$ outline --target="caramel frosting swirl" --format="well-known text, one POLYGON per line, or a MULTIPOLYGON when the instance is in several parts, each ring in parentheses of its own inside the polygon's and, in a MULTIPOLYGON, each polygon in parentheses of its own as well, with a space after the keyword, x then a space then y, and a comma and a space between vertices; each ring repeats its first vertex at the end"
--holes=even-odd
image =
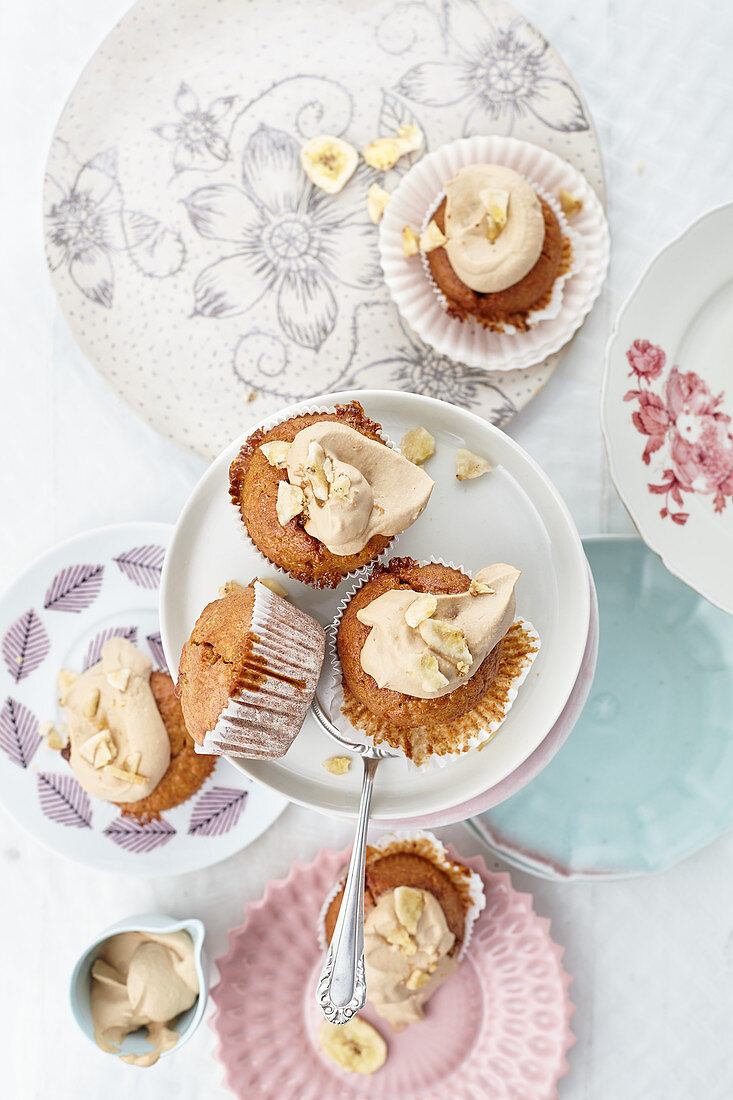
POLYGON ((545 236, 544 219, 541 204, 532 187, 514 170, 499 165, 472 165, 462 168, 446 186, 445 234, 447 239, 445 246, 453 270, 465 285, 479 293, 496 293, 516 284, 530 272, 540 258, 545 236), (490 217, 485 196, 497 193, 508 196, 505 225, 492 241, 489 232, 490 217))
POLYGON ((288 452, 287 461, 288 480, 303 490, 306 510, 305 531, 321 542, 335 555, 346 556, 360 552, 375 535, 391 537, 409 527, 422 514, 435 484, 426 473, 394 450, 345 425, 332 421, 321 421, 298 432, 288 452))
POLYGON ((469 590, 458 594, 434 595, 434 609, 414 627, 409 624, 417 617, 412 612, 423 606, 426 594, 403 588, 388 591, 357 612, 358 621, 372 628, 361 650, 360 660, 363 670, 374 678, 380 688, 388 688, 413 697, 424 699, 440 698, 456 689, 476 672, 486 657, 506 633, 515 617, 516 605, 514 589, 521 572, 509 564, 496 564, 478 571, 469 590), (425 658, 431 662, 438 675, 434 687, 428 687, 424 669, 425 658), (445 635, 452 635, 453 641, 441 639, 438 634, 439 629, 445 635), (465 648, 460 652, 460 638, 465 648))
POLYGON ((365 965, 369 1000, 378 1014, 384 1018, 398 1031, 423 1018, 423 1005, 457 968, 456 959, 449 955, 455 941, 439 902, 430 892, 422 890, 412 892, 421 896, 422 906, 414 932, 410 935, 401 925, 395 907, 396 890, 389 890, 380 896, 376 905, 365 917, 365 965))
POLYGON ((170 741, 150 688, 151 660, 123 637, 113 637, 103 645, 101 660, 74 681, 62 699, 66 709, 71 750, 70 765, 81 786, 95 797, 115 802, 135 802, 148 796, 161 780, 170 763, 170 741), (134 773, 129 780, 126 773, 134 773))

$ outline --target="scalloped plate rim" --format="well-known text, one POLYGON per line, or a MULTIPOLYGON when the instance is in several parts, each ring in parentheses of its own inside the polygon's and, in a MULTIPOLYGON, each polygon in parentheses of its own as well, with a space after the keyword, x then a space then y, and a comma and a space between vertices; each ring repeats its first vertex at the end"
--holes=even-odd
POLYGON ((605 346, 604 367, 599 400, 599 414, 606 457, 613 484, 640 538, 661 560, 668 571, 723 611, 733 614, 733 597, 728 602, 722 601, 706 590, 704 580, 694 579, 687 575, 688 571, 674 564, 669 551, 650 534, 648 523, 632 507, 619 472, 607 409, 609 398, 611 359, 622 323, 636 303, 635 300, 653 277, 658 263, 668 256, 709 219, 733 208, 733 199, 719 204, 705 211, 685 226, 680 232, 657 251, 647 263, 617 312, 613 327, 605 346))

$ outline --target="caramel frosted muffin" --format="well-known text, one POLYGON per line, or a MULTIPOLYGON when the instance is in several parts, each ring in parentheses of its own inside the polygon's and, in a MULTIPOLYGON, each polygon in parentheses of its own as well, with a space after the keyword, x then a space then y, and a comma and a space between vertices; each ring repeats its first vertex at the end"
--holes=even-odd
MULTIPOLYGON (((476 917, 484 905, 483 886, 479 877, 466 866, 450 858, 442 844, 432 834, 420 832, 413 834, 396 834, 367 849, 365 873, 365 961, 368 999, 378 1014, 388 1020, 396 1031, 422 1018, 425 1003, 446 979, 454 973, 476 917)), ((323 916, 323 925, 327 943, 332 939, 343 898, 343 886, 339 885, 323 916)))
POLYGON ((527 328, 527 314, 548 304, 554 282, 563 267, 565 246, 560 225, 552 209, 516 171, 496 165, 471 165, 460 170, 446 186, 446 196, 433 215, 433 219, 447 239, 445 245, 426 254, 433 279, 445 297, 449 314, 463 320, 471 317, 490 328, 509 323, 520 329, 527 328))
POLYGON ((158 817, 161 812, 171 809, 185 801, 198 791, 214 770, 217 761, 212 757, 195 753, 194 742, 186 728, 180 703, 175 693, 175 686, 169 674, 159 670, 153 670, 150 679, 150 688, 167 732, 170 744, 170 764, 162 779, 150 795, 136 802, 118 803, 123 814, 147 819, 158 817))
POLYGON ((195 756, 193 741, 187 731, 171 677, 165 671, 153 670, 151 660, 123 637, 112 637, 103 647, 100 661, 77 677, 67 672, 63 675, 67 686, 62 693, 70 735, 69 745, 62 751, 78 780, 91 794, 117 804, 124 814, 147 820, 184 802, 198 790, 214 769, 215 761, 195 756))
POLYGON ((230 494, 255 546, 271 561, 295 578, 316 588, 335 588, 345 575, 375 560, 387 547, 392 537, 412 524, 424 510, 434 484, 426 473, 386 445, 379 424, 369 419, 358 402, 352 402, 327 413, 297 415, 269 429, 259 429, 248 438, 230 469, 230 494))
POLYGON ((473 581, 463 571, 436 563, 422 565, 409 558, 395 558, 385 566, 376 566, 370 579, 353 595, 343 614, 337 634, 337 649, 345 684, 353 696, 371 712, 398 729, 443 725, 462 717, 482 700, 495 678, 501 658, 502 641, 515 617, 514 587, 520 572, 510 565, 495 565, 479 571, 473 581))
POLYGON ((256 580, 251 585, 206 605, 181 653, 176 691, 180 698, 186 724, 198 747, 196 751, 218 754, 227 752, 254 758, 283 756, 289 749, 301 727, 316 688, 324 656, 325 634, 319 623, 256 580))

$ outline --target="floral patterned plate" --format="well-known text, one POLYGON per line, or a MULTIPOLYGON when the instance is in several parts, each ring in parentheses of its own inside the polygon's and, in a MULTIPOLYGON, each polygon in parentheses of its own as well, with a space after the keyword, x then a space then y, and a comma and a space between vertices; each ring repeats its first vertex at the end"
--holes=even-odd
POLYGON ((601 404, 602 423, 611 473, 620 495, 646 544, 661 556, 668 569, 719 607, 733 614, 733 250, 733 202, 704 214, 655 257, 620 312, 607 349, 601 404))
POLYGON ((150 655, 156 667, 166 668, 158 625, 157 602, 162 563, 172 530, 168 524, 131 523, 90 531, 57 546, 35 562, 0 599, 0 800, 19 822, 49 848, 72 859, 107 871, 144 876, 181 874, 208 866, 237 852, 258 837, 282 813, 287 801, 255 783, 221 760, 205 784, 191 799, 144 826, 121 816, 115 806, 93 798, 81 789, 64 758, 47 746, 39 728, 44 721, 63 722, 65 716, 58 704, 56 680, 62 666, 78 672, 97 661, 105 639, 120 633, 150 655))
POLYGON ((602 879, 626 877, 664 870, 709 844, 733 824, 733 619, 678 581, 637 536, 598 536, 583 540, 598 591, 601 631, 598 661, 590 696, 571 736, 547 767, 521 791, 473 821, 503 857, 525 870, 550 879, 602 879))
POLYGON ((242 1100, 256 1095, 263 1100, 431 1100, 521 1100, 557 1100, 557 1081, 569 1071, 566 1054, 575 1040, 568 1024, 574 1009, 567 992, 571 979, 562 966, 563 948, 551 940, 549 921, 533 912, 531 895, 515 892, 508 874, 490 874, 480 856, 463 861, 483 877, 487 904, 475 924, 465 961, 426 1006, 425 1020, 397 1034, 367 1006, 362 1015, 382 1033, 389 1045, 387 1063, 372 1077, 343 1073, 321 1053, 316 1034, 321 1017, 314 993, 322 963, 316 932, 321 906, 348 859, 348 851, 322 850, 312 864, 295 863, 286 879, 269 882, 263 900, 245 905, 243 924, 229 932, 229 951, 216 961, 221 978, 210 994, 216 1009, 211 1023, 218 1039, 216 1055, 224 1067, 226 1085, 242 1100))
MULTIPOLYGON (((461 365, 425 346, 401 321, 379 269, 376 228, 366 216, 366 190, 378 174, 363 165, 341 194, 330 197, 310 186, 298 162, 303 139, 327 131, 360 146, 406 122, 417 122, 426 134, 426 150, 469 134, 509 134, 556 152, 580 171, 603 199, 603 177, 599 147, 585 103, 562 61, 537 31, 502 0, 427 0, 409 5, 396 0, 357 0, 329 6, 327 35, 313 20, 313 3, 291 0, 140 0, 115 28, 88 64, 62 114, 48 158, 44 202, 47 257, 54 286, 67 321, 90 361, 129 408, 178 444, 210 460, 250 421, 314 394, 351 387, 404 389, 450 400, 503 424, 537 392, 558 365, 559 353, 525 370, 494 374, 461 365)), ((400 161, 383 182, 392 191, 418 155, 400 161)))

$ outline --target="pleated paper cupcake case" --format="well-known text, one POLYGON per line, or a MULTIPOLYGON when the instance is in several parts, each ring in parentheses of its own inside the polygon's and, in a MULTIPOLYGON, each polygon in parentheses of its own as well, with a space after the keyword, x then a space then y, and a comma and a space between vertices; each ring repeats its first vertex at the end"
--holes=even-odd
MULTIPOLYGON (((458 883, 454 866, 457 862, 463 870, 465 866, 459 859, 452 860, 442 842, 431 832, 419 829, 394 831, 368 843, 369 847, 385 853, 391 846, 415 844, 419 847, 428 846, 431 850, 429 858, 454 881, 468 901, 464 919, 465 923, 464 938, 456 958, 459 963, 467 952, 475 923, 485 906, 485 893, 482 879, 477 873, 466 868, 462 872, 458 883)), ((325 933, 325 921, 328 910, 333 900, 346 883, 346 869, 329 892, 318 915, 317 932, 319 946, 325 952, 328 946, 325 933)))
MULTIPOLYGON (((560 226, 563 238, 568 240, 571 251, 570 261, 566 269, 557 275, 553 284, 549 302, 541 308, 529 311, 526 318, 528 327, 532 327, 541 321, 554 319, 559 316, 563 303, 563 293, 565 285, 570 278, 582 271, 586 261, 586 246, 582 237, 572 229, 556 198, 552 195, 535 180, 526 180, 537 194, 549 205, 556 217, 560 226)), ((426 254, 421 253, 420 257, 423 270, 443 310, 449 309, 447 299, 433 277, 426 254)), ((442 191, 431 206, 422 223, 420 233, 424 232, 445 196, 445 191, 442 191)), ((502 323, 491 330, 510 336, 523 334, 511 323, 502 323)), ((451 318, 457 324, 481 324, 470 318, 466 321, 451 318)))
MULTIPOLYGON (((325 706, 330 718, 349 739, 375 746, 375 741, 373 736, 353 726, 342 710, 345 700, 343 685, 343 673, 337 650, 337 640, 338 630, 345 610, 352 598, 370 578, 371 572, 360 577, 341 598, 333 619, 326 629, 327 653, 331 676, 326 688, 325 706)), ((490 723, 488 727, 471 736, 465 741, 462 750, 452 753, 430 754, 428 759, 420 763, 413 761, 388 741, 379 741, 380 745, 388 744, 400 758, 405 759, 412 768, 423 773, 433 767, 444 767, 462 757, 466 752, 484 745, 492 738, 506 719, 520 687, 526 678, 541 646, 539 635, 531 623, 523 619, 515 619, 515 624, 519 623, 534 649, 527 652, 526 659, 519 673, 512 678, 503 709, 501 719, 490 723)), ((422 560, 420 564, 440 564, 452 569, 461 569, 453 562, 433 556, 422 560)))
MULTIPOLYGON (((261 429, 266 432, 278 425, 298 416, 336 413, 336 406, 314 406, 299 408, 297 412, 286 415, 274 415, 253 428, 250 433, 261 429)), ((270 560, 255 544, 241 518, 238 503, 232 499, 232 506, 236 511, 241 535, 268 569, 275 572, 281 579, 291 581, 296 580, 288 572, 270 560)), ((346 580, 360 577, 377 563, 382 562, 392 555, 400 534, 393 535, 387 545, 377 557, 358 569, 344 574, 340 584, 346 580)), ((399 453, 399 447, 384 432, 380 431, 381 440, 391 449, 399 453)))

